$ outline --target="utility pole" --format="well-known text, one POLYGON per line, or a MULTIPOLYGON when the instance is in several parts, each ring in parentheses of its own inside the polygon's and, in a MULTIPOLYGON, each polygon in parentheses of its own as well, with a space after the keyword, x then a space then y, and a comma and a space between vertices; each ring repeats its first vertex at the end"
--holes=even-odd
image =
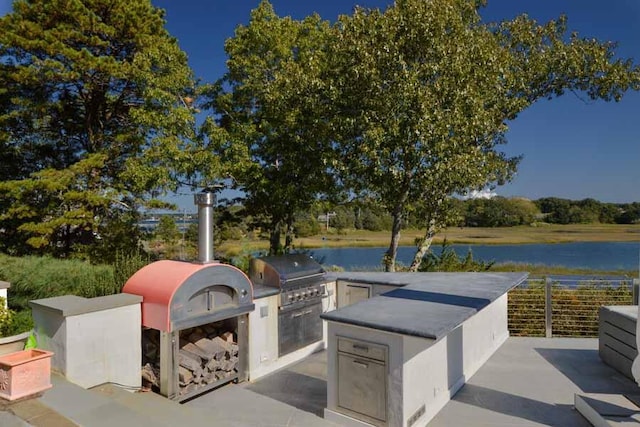
POLYGON ((330 218, 336 216, 336 213, 334 212, 327 212, 326 215, 326 231, 330 230, 329 229, 329 226, 330 218))

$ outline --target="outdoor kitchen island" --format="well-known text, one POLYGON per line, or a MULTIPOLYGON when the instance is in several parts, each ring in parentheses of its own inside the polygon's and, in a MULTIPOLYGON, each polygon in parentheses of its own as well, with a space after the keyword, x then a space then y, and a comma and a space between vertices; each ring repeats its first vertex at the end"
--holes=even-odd
POLYGON ((345 283, 369 286, 393 286, 398 287, 379 295, 321 315, 328 324, 328 355, 326 419, 347 426, 425 426, 464 384, 507 339, 507 292, 527 278, 527 273, 345 273, 337 273, 336 282, 338 287, 345 283))

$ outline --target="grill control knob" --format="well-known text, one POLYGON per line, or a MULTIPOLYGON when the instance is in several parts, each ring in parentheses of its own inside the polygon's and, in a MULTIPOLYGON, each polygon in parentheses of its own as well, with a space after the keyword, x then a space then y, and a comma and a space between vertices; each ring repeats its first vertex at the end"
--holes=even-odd
POLYGON ((288 294, 288 296, 287 296, 289 300, 293 300, 294 299, 294 295, 292 294, 288 294))
POLYGON ((295 293, 294 298, 295 299, 299 300, 300 299, 300 295, 299 293, 295 293))

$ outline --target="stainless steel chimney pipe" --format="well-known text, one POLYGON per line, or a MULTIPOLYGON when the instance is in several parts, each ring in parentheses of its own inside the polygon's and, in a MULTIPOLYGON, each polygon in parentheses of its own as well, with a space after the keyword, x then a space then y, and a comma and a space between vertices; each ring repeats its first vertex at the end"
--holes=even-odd
POLYGON ((204 264, 214 262, 213 225, 214 227, 213 210, 216 200, 215 194, 205 189, 203 192, 194 194, 194 202, 198 207, 198 261, 204 264))

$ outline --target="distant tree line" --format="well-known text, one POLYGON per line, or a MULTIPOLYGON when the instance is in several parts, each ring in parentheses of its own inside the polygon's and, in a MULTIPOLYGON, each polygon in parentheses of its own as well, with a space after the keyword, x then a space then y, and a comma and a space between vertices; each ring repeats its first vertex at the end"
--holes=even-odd
MULTIPOLYGON (((593 199, 573 200, 551 197, 532 200, 517 197, 511 198, 497 196, 489 199, 451 199, 449 205, 449 220, 446 225, 450 227, 506 227, 526 225, 537 223, 572 224, 596 223, 609 224, 631 224, 640 223, 640 202, 626 203, 606 203, 593 199)), ((295 213, 293 227, 294 236, 299 238, 315 236, 328 232, 339 233, 349 230, 388 231, 392 228, 392 219, 388 212, 373 199, 361 199, 337 205, 319 202, 313 204, 307 211, 295 213)), ((249 214, 244 206, 236 204, 225 206, 218 206, 215 216, 215 239, 218 244, 224 241, 266 237, 260 236, 262 220, 249 214)), ((169 215, 160 218, 160 223, 154 233, 154 238, 164 242, 175 242, 179 237, 175 221, 176 215, 169 215)), ((419 210, 415 209, 414 214, 407 217, 403 224, 403 229, 420 229, 424 221, 419 210)), ((197 224, 192 224, 186 232, 186 241, 193 242, 197 241, 197 224)))
POLYGON ((621 204, 600 202, 591 198, 576 201, 552 197, 537 199, 535 203, 544 217, 545 222, 561 224, 590 223, 605 223, 632 224, 640 222, 640 202, 626 203, 621 204))
MULTIPOLYGON (((544 222, 558 224, 578 224, 591 223, 614 224, 629 224, 640 223, 640 202, 626 203, 611 203, 601 202, 593 199, 573 200, 552 197, 533 200, 522 198, 508 198, 499 196, 488 199, 470 199, 466 200, 450 199, 449 218, 445 226, 478 227, 506 227, 532 224, 538 222, 544 222)), ((338 230, 351 229, 360 229, 373 231, 390 230, 391 218, 386 211, 372 201, 347 203, 327 210, 336 213, 329 221, 330 226, 338 230)), ((296 233, 304 235, 317 234, 317 228, 323 227, 318 221, 314 221, 316 229, 304 223, 304 217, 312 219, 323 212, 317 208, 308 214, 298 216, 295 225, 296 233)), ((421 228, 424 220, 417 209, 414 214, 406 218, 402 228, 421 228)))

